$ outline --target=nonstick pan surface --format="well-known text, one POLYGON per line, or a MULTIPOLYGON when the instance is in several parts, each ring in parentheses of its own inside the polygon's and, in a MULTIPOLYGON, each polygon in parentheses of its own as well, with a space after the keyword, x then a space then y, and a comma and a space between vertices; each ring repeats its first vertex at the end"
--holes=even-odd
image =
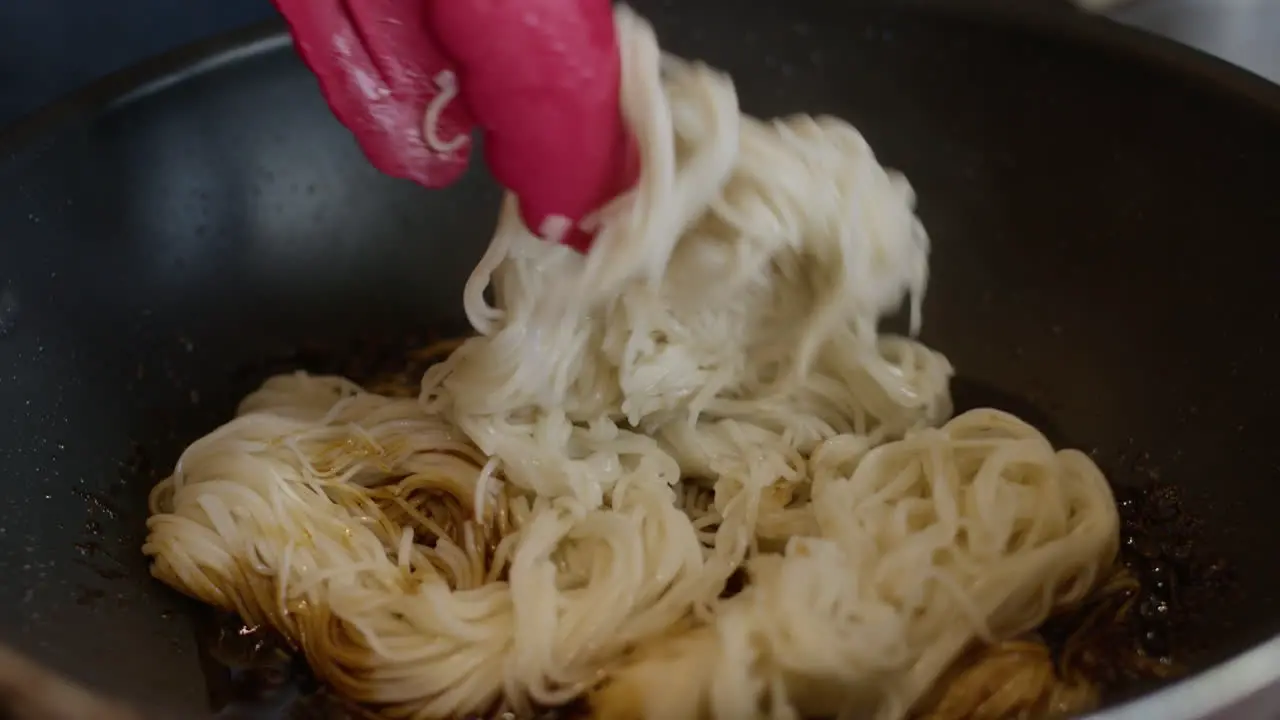
MULTIPOLYGON (((681 1, 636 3, 671 51, 704 59, 733 73, 745 109, 757 114, 836 113, 862 129, 885 163, 907 172, 935 246, 923 339, 948 354, 960 372, 954 391, 960 405, 989 404, 1023 414, 1059 441, 1090 450, 1120 488, 1170 488, 1204 573, 1228 578, 1185 633, 1195 677, 1109 715, 1182 719, 1225 707, 1280 676, 1280 576, 1274 550, 1280 547, 1280 435, 1276 287, 1280 279, 1275 167, 1280 158, 1280 89, 1186 49, 1073 13, 1023 5, 945 0, 885 3, 681 1)), ((269 372, 327 364, 393 341, 462 331, 461 289, 493 226, 499 191, 479 168, 450 190, 431 193, 377 174, 328 111, 278 25, 219 39, 112 78, 0 135, 0 461, 7 476, 0 512, 0 639, 96 688, 180 719, 207 715, 212 674, 193 628, 194 607, 150 579, 141 552, 147 491, 187 443, 228 418, 236 402, 269 372)))

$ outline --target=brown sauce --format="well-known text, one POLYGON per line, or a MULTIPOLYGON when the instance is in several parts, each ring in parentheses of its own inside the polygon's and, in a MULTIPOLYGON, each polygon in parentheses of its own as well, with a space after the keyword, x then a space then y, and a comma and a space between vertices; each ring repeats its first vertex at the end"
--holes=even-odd
POLYGON ((1104 705, 1132 698, 1186 673, 1204 644, 1203 629, 1210 610, 1232 591, 1232 581, 1224 563, 1200 545, 1200 522, 1184 505, 1178 487, 1153 483, 1141 487, 1119 486, 1114 488, 1122 522, 1120 562, 1134 584, 1077 612, 1051 619, 1041 631, 1052 647, 1061 650, 1074 633, 1076 659, 1079 671, 1100 688, 1104 705), (1093 613, 1093 623, 1082 628, 1093 613))

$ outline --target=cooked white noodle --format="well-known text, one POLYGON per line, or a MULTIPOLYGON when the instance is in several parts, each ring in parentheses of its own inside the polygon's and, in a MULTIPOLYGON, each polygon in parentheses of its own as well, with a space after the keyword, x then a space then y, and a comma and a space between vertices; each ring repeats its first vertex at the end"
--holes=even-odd
POLYGON ((1088 593, 1115 556, 1118 520, 1106 481, 1086 455, 1054 449, 1031 427, 998 410, 973 411, 949 421, 948 361, 912 339, 877 335, 878 320, 907 302, 918 325, 929 246, 906 179, 881 167, 862 135, 840 119, 803 116, 767 122, 741 115, 730 79, 706 66, 661 55, 650 26, 624 8, 617 15, 623 58, 623 111, 641 146, 644 171, 638 187, 599 213, 597 243, 586 258, 531 237, 508 198, 492 246, 466 286, 465 308, 478 334, 425 374, 418 400, 379 396, 337 377, 279 375, 243 401, 236 419, 194 443, 153 494, 146 551, 157 577, 190 595, 282 631, 336 689, 393 717, 435 718, 560 704, 591 690, 600 715, 655 718, 902 717, 970 642, 1015 636, 1088 593), (742 593, 721 599, 729 577, 745 566, 750 579, 742 593))

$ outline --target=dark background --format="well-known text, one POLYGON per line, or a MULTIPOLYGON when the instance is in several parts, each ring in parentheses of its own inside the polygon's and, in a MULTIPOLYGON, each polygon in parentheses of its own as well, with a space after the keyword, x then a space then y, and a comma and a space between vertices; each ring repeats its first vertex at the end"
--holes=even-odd
POLYGON ((272 17, 274 12, 269 0, 0 0, 0 125, 4 125, 105 74, 198 39, 272 17))

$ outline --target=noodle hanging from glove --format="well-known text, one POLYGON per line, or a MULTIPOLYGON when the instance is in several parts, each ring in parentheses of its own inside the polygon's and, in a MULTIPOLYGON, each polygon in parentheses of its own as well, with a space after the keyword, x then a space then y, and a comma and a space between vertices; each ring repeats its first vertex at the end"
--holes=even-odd
POLYGON ((340 377, 275 376, 242 402, 236 419, 192 444, 152 496, 146 552, 156 577, 187 594, 279 631, 303 652, 319 675, 346 696, 396 718, 446 718, 510 711, 522 716, 587 695, 599 717, 742 719, 830 716, 892 720, 910 715, 959 657, 974 645, 1016 638, 1087 595, 1111 572, 1119 524, 1110 489, 1097 467, 1079 451, 1055 451, 1037 430, 999 410, 976 410, 951 419, 948 360, 911 338, 878 334, 878 320, 907 304, 918 327, 930 246, 906 179, 882 167, 858 131, 836 118, 801 116, 764 122, 741 114, 731 79, 706 66, 661 54, 650 25, 623 7, 616 12, 623 67, 622 110, 640 146, 643 172, 637 186, 597 213, 595 244, 587 257, 530 236, 508 197, 492 244, 467 285, 464 304, 476 334, 425 374, 418 399, 376 395, 340 377), (742 569, 748 577, 740 593, 727 588, 742 569))

